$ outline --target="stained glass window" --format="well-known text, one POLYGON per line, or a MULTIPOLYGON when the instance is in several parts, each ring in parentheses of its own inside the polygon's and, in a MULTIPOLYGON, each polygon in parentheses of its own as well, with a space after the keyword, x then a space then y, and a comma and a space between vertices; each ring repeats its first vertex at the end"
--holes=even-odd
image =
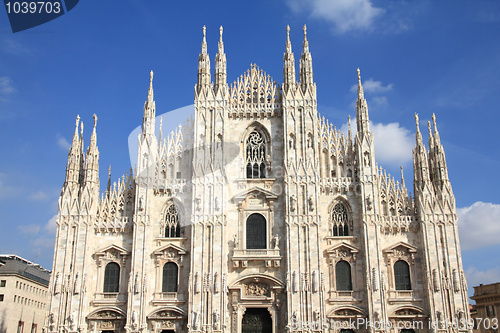
POLYGON ((406 261, 402 260, 398 260, 394 265, 395 286, 396 290, 411 290, 410 272, 408 263, 406 261))
POLYGON ((352 289, 351 271, 351 267, 349 263, 344 260, 340 260, 342 261, 337 262, 335 269, 336 279, 336 289, 339 291, 351 291, 352 289))
POLYGON ((256 131, 251 132, 246 141, 246 162, 247 178, 265 178, 265 165, 266 151, 265 142, 262 135, 256 131))
POLYGON ((342 203, 337 203, 334 207, 332 211, 332 220, 333 224, 332 229, 333 227, 332 234, 334 236, 349 236, 348 218, 348 214, 346 206, 342 203))
POLYGON ((166 213, 165 224, 166 224, 165 231, 165 237, 180 237, 180 231, 179 216, 178 211, 175 205, 171 204, 168 208, 166 213))
POLYGON ((255 213, 249 216, 246 223, 246 249, 267 249, 266 242, 267 244, 266 237, 266 221, 264 217, 260 214, 255 213))
POLYGON ((119 284, 120 270, 120 266, 116 263, 112 262, 107 264, 105 269, 104 280, 104 285, 103 292, 106 293, 112 293, 119 292, 119 284))
POLYGON ((169 262, 164 265, 163 270, 162 292, 177 292, 178 286, 178 268, 176 264, 171 262, 169 262))

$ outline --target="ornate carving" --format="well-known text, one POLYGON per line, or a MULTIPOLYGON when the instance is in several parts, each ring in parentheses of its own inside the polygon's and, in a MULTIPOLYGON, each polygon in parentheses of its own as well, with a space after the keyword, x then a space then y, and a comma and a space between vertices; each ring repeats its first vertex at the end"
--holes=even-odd
POLYGON ((246 284, 244 288, 245 291, 245 295, 250 296, 270 296, 270 290, 269 285, 264 283, 258 282, 252 282, 247 284, 246 284))

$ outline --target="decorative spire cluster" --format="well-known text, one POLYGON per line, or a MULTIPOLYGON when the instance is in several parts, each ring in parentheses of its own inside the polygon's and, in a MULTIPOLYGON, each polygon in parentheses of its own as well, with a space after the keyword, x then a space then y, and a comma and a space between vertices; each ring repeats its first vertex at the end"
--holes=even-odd
POLYGON ((142 133, 143 137, 149 137, 154 136, 155 126, 155 117, 156 111, 154 98, 153 85, 153 76, 154 74, 152 70, 150 72, 150 80, 148 92, 147 99, 144 106, 144 113, 143 118, 142 133))
POLYGON ((283 89, 287 92, 291 87, 292 91, 295 86, 296 81, 295 72, 295 62, 291 44, 289 32, 290 32, 290 27, 287 25, 286 29, 287 33, 286 48, 283 60, 284 64, 283 75, 284 80, 283 89))
POLYGON ((304 92, 310 87, 313 86, 313 75, 312 62, 312 58, 311 54, 309 50, 309 46, 307 38, 307 28, 305 24, 303 28, 304 33, 303 50, 300 61, 300 83, 301 87, 304 92))
POLYGON ((224 46, 222 36, 223 31, 223 27, 221 25, 219 29, 220 35, 218 45, 218 52, 215 58, 215 78, 214 76, 215 83, 214 88, 216 93, 222 89, 227 87, 227 66, 226 55, 224 51, 224 46))
POLYGON ((206 28, 207 27, 203 26, 203 38, 202 42, 201 51, 198 61, 198 79, 196 88, 196 92, 199 94, 204 88, 211 86, 210 65, 210 61, 209 56, 207 51, 206 32, 206 28))
POLYGON ((357 133, 365 133, 370 132, 369 123, 368 106, 365 98, 361 81, 360 69, 358 67, 357 71, 358 81, 358 87, 357 91, 358 95, 356 103, 357 123, 357 133))

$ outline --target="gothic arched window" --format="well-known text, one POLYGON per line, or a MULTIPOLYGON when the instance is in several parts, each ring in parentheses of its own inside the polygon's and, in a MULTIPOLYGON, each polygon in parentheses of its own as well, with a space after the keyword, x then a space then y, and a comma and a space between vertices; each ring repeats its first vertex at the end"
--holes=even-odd
POLYGON ((106 293, 115 293, 119 292, 120 267, 117 263, 113 262, 106 264, 106 266, 104 276, 104 283, 103 292, 106 293))
POLYGON ((342 260, 338 262, 337 263, 335 268, 336 282, 336 287, 337 291, 352 291, 351 267, 351 266, 346 260, 342 260))
POLYGON ((267 244, 266 222, 265 218, 260 214, 254 213, 247 218, 246 225, 246 249, 267 249, 266 242, 267 244))
POLYGON ((162 292, 177 292, 178 288, 178 267, 175 263, 171 262, 169 262, 164 265, 163 269, 162 292))
POLYGON ((397 290, 411 290, 410 270, 407 262, 403 260, 398 260, 394 265, 395 288, 397 290))
POLYGON ((255 130, 251 132, 246 140, 246 153, 245 157, 247 178, 265 178, 266 143, 261 133, 255 130))
POLYGON ((166 213, 165 224, 165 237, 180 237, 180 231, 179 216, 178 211, 176 206, 172 203, 168 208, 166 213))
POLYGON ((349 236, 348 217, 348 212, 346 206, 342 203, 339 202, 333 207, 331 216, 333 225, 332 228, 332 236, 349 236))

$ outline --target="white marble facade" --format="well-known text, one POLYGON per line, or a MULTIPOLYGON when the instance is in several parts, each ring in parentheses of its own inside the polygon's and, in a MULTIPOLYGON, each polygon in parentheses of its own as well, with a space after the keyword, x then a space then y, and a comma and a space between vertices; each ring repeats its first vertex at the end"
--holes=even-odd
MULTIPOLYGON (((358 95, 356 103, 357 134, 345 136, 317 112, 316 86, 313 79, 312 60, 304 26, 304 39, 297 82, 288 27, 284 58, 283 83, 279 84, 255 64, 231 85, 227 84, 226 61, 221 29, 213 79, 204 28, 195 92, 195 116, 164 139, 156 132, 152 71, 139 143, 136 169, 100 193, 96 117, 89 147, 84 151, 82 132, 78 118, 68 158, 65 182, 60 196, 50 301, 45 328, 46 332, 274 332, 340 332, 332 324, 353 320, 389 323, 417 320, 425 323, 425 327, 406 327, 421 332, 451 331, 445 322, 469 317, 466 285, 461 260, 455 201, 448 177, 445 156, 434 117, 429 127, 429 146, 425 148, 417 122, 412 198, 403 179, 396 181, 377 165, 367 106, 358 69, 358 95), (429 329, 438 320, 442 323, 429 329)), ((367 327, 363 325, 353 331, 400 332, 398 327, 367 327)))

